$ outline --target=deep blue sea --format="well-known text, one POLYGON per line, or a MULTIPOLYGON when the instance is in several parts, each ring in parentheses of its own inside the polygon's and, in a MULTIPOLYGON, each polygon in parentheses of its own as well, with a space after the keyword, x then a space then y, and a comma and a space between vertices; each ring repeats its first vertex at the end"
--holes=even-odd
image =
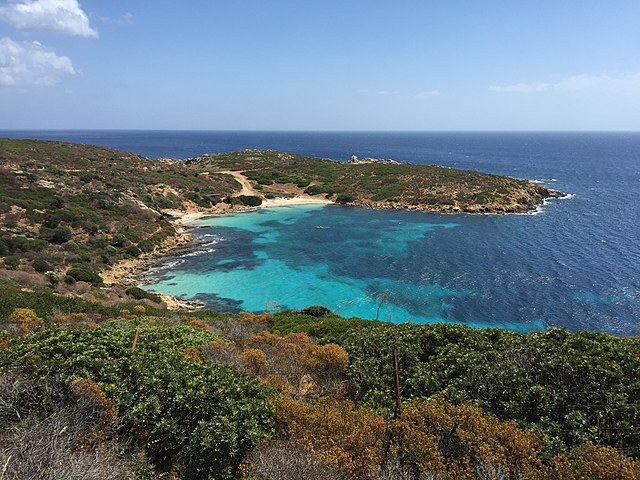
POLYGON ((445 215, 392 211, 378 211, 336 206, 286 207, 201 220, 196 232, 206 243, 200 251, 172 260, 149 289, 200 299, 217 309, 259 311, 322 304, 343 315, 402 322, 446 321, 527 331, 555 326, 625 335, 640 334, 640 133, 378 133, 79 131, 0 132, 3 137, 53 139, 110 146, 156 158, 165 157, 186 158, 205 153, 260 148, 346 160, 355 155, 479 170, 542 182, 555 189, 571 194, 569 198, 549 201, 535 215, 445 215))

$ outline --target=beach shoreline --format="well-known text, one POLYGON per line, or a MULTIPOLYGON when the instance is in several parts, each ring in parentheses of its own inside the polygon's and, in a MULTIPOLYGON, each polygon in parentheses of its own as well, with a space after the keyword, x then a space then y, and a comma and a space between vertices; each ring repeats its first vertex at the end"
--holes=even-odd
MULTIPOLYGON (((265 199, 261 205, 249 207, 245 206, 232 206, 224 204, 207 210, 188 210, 184 212, 175 211, 181 215, 171 220, 176 232, 173 236, 167 238, 151 252, 142 254, 138 257, 119 261, 109 269, 101 272, 103 283, 107 286, 119 286, 125 288, 144 284, 145 277, 152 269, 162 265, 167 258, 176 255, 182 250, 188 250, 195 246, 195 236, 189 231, 196 226, 192 223, 207 217, 252 211, 267 208, 273 208, 299 206, 311 204, 320 205, 327 205, 335 203, 325 198, 318 198, 297 196, 288 198, 265 199)), ((202 302, 187 300, 174 296, 163 294, 159 294, 168 310, 181 311, 195 311, 201 309, 205 306, 202 302)))

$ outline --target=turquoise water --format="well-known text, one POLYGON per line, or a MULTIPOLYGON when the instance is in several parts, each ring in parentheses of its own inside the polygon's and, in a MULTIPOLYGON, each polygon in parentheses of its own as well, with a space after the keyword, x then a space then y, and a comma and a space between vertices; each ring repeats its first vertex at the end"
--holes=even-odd
MULTIPOLYGON (((335 206, 304 205, 292 207, 280 207, 206 218, 193 223, 199 228, 193 231, 206 242, 198 250, 183 257, 150 286, 153 290, 187 299, 200 299, 215 309, 226 311, 250 311, 255 312, 305 308, 310 305, 324 305, 343 316, 382 320, 399 323, 461 322, 476 326, 496 326, 491 323, 465 321, 451 317, 452 299, 473 296, 473 292, 415 279, 398 280, 388 275, 394 268, 402 269, 412 248, 428 238, 437 238, 441 232, 459 228, 453 217, 443 216, 434 222, 433 215, 399 212, 383 212, 335 206)), ((507 322, 502 326, 519 330, 542 329, 545 325, 539 321, 507 322)))

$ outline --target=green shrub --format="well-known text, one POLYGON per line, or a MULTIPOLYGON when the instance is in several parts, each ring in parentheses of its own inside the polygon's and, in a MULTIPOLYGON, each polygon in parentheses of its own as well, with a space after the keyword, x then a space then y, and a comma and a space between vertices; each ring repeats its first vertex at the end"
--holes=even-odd
POLYGON ((120 233, 114 235, 111 241, 111 245, 122 248, 129 244, 129 242, 127 238, 124 234, 120 233))
POLYGON ((67 276, 73 277, 77 281, 81 281, 90 283, 95 286, 100 286, 102 283, 102 279, 99 274, 93 271, 86 268, 73 268, 67 271, 67 276))
POLYGON ((20 257, 19 257, 15 255, 10 255, 6 257, 5 256, 4 261, 5 267, 10 270, 14 270, 18 268, 20 264, 20 257))
POLYGON ((41 258, 36 258, 32 263, 33 268, 38 272, 42 273, 53 270, 54 268, 49 262, 41 258))
POLYGON ((350 203, 354 202, 357 198, 357 195, 348 193, 342 193, 337 196, 336 201, 337 203, 344 204, 350 203))
POLYGON ((30 251, 34 251, 38 252, 43 250, 48 246, 48 242, 46 240, 29 238, 19 235, 15 235, 10 237, 4 237, 0 240, 0 251, 5 251, 8 253, 13 253, 20 252, 25 253, 30 251), (4 245, 4 248, 1 246, 4 245))
POLYGON ((41 236, 48 241, 53 244, 61 244, 67 242, 73 238, 73 233, 69 228, 65 227, 49 228, 43 226, 40 231, 41 236))
POLYGON ((319 318, 325 317, 330 315, 334 315, 332 311, 326 307, 317 305, 315 305, 306 308, 300 311, 301 313, 315 317, 321 317, 319 318))
POLYGON ((148 253, 154 250, 156 244, 151 240, 149 238, 138 243, 138 248, 143 252, 148 253))
POLYGON ((47 279, 48 280, 51 287, 55 289, 59 283, 60 282, 60 278, 58 274, 56 272, 52 271, 47 271, 43 273, 47 279))
POLYGON ((304 190, 304 193, 311 196, 319 194, 324 193, 324 188, 318 185, 311 185, 304 190))
POLYGON ((130 245, 125 251, 125 253, 129 256, 134 257, 138 257, 143 252, 135 245, 130 245))
MULTIPOLYGON (((380 322, 366 320, 355 318, 344 318, 332 313, 328 313, 322 316, 316 316, 302 310, 303 311, 286 311, 273 314, 269 322, 269 329, 272 331, 277 331, 284 335, 297 332, 304 332, 323 343, 340 343, 349 335, 355 331, 363 331, 380 322)), ((322 308, 316 309, 313 307, 309 307, 314 314, 321 314, 325 313, 322 308)))
POLYGON ((161 302, 161 298, 160 295, 145 290, 138 287, 131 287, 126 289, 125 293, 130 296, 136 299, 136 300, 147 299, 157 303, 161 302))
POLYGON ((68 241, 70 242, 66 242, 63 246, 64 250, 71 252, 76 253, 80 252, 82 248, 79 244, 73 241, 68 241))
POLYGON ((115 402, 121 422, 120 430, 146 446, 148 455, 159 470, 179 469, 182 479, 231 479, 243 457, 256 443, 270 436, 273 425, 273 412, 266 400, 269 390, 255 381, 242 376, 229 367, 202 361, 188 353, 214 340, 216 336, 204 330, 185 326, 172 327, 141 327, 135 352, 131 348, 135 330, 124 328, 99 328, 91 330, 79 328, 60 327, 14 339, 9 348, 0 349, 0 370, 13 371, 37 379, 57 376, 68 381, 87 379, 97 382, 115 402))
POLYGON ((241 204, 247 206, 258 206, 262 204, 262 201, 260 197, 254 196, 240 195, 234 198, 241 204))

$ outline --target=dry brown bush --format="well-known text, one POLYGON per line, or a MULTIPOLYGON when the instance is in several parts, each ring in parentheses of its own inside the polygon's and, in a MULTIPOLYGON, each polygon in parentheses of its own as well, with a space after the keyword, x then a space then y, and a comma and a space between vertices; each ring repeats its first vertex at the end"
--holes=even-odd
POLYGON ((416 472, 444 472, 450 478, 491 480, 530 478, 542 470, 542 465, 538 457, 540 446, 537 437, 531 432, 520 429, 514 422, 502 421, 484 412, 477 406, 471 403, 456 405, 446 402, 441 397, 434 400, 406 406, 400 419, 394 421, 390 424, 393 449, 404 464, 416 472))
POLYGON ((575 449, 567 455, 561 455, 554 458, 549 472, 545 479, 550 480, 640 480, 640 462, 625 456, 615 448, 604 446, 599 446, 588 442, 575 449))
POLYGON ((83 313, 62 313, 54 315, 51 319, 52 322, 57 325, 65 325, 78 326, 88 328, 96 328, 100 319, 100 314, 94 314, 90 316, 86 313, 82 312, 83 313))
POLYGON ((145 458, 139 451, 130 448, 116 437, 113 432, 116 418, 113 404, 95 383, 88 381, 79 382, 70 388, 60 384, 37 384, 18 376, 5 374, 0 376, 0 477, 4 480, 21 480, 25 479, 44 480, 62 479, 69 480, 83 479, 94 480, 132 478, 134 471, 145 463, 145 458))
POLYGON ((275 405, 278 419, 286 428, 288 439, 301 445, 320 459, 323 463, 346 472, 354 479, 375 479, 383 463, 384 455, 383 443, 385 428, 385 422, 383 418, 364 407, 360 407, 348 401, 339 401, 326 398, 320 400, 318 404, 314 405, 283 395, 273 399, 275 405))
POLYGON ((44 319, 38 316, 34 310, 27 308, 15 308, 7 319, 9 324, 15 325, 18 329, 20 333, 26 333, 33 330, 38 330, 44 328, 44 319))
MULTIPOLYGON (((203 349, 205 357, 210 360, 228 364, 262 381, 279 389, 284 393, 309 394, 342 398, 346 395, 348 383, 346 379, 346 371, 349 361, 348 353, 341 347, 335 344, 319 345, 315 343, 304 333, 293 333, 283 336, 265 331, 261 332, 234 345, 220 341, 212 342, 203 349)), ((239 337, 243 338, 247 330, 239 337)))
POLYGON ((242 345, 250 338, 256 335, 260 332, 268 328, 269 314, 253 314, 245 312, 241 312, 237 317, 230 316, 223 319, 218 320, 210 325, 211 331, 231 340, 237 344, 242 345))
POLYGON ((346 474, 323 463, 319 458, 295 443, 279 441, 270 441, 259 446, 250 454, 242 467, 243 473, 242 480, 345 480, 349 478, 346 474))
MULTIPOLYGON (((181 317, 181 322, 195 328, 199 328, 205 330, 209 330, 209 324, 199 319, 191 317, 186 316, 182 316, 184 317, 181 317)), ((138 305, 135 306, 138 307, 138 305)))
POLYGON ((229 365, 242 372, 246 372, 244 368, 244 364, 240 356, 240 351, 236 346, 218 339, 206 345, 202 349, 203 355, 209 360, 229 365))
POLYGON ((0 278, 6 278, 14 280, 24 287, 33 287, 39 285, 48 285, 49 282, 43 274, 33 271, 13 270, 9 270, 4 268, 0 268, 0 278))

